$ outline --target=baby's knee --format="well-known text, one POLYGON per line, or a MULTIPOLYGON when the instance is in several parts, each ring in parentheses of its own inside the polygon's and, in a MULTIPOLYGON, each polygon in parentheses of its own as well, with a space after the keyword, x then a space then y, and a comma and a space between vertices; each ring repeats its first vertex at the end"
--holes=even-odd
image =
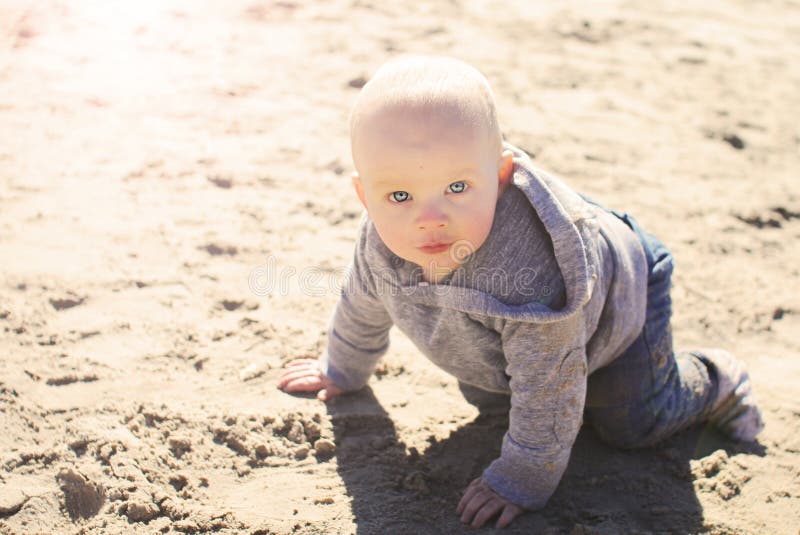
POLYGON ((507 414, 510 409, 510 396, 506 394, 486 391, 459 381, 459 387, 463 396, 467 402, 476 407, 481 413, 488 414, 507 414))
POLYGON ((645 421, 632 407, 625 408, 603 409, 595 410, 591 409, 587 410, 588 421, 599 438, 608 444, 621 449, 631 449, 649 446, 655 441, 652 432, 653 427, 651 422, 645 421))

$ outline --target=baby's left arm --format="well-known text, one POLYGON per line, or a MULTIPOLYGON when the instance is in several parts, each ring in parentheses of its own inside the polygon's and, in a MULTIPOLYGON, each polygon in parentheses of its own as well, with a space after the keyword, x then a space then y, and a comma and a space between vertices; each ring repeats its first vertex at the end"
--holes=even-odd
POLYGON ((575 334, 580 332, 582 318, 577 318, 546 324, 509 321, 502 333, 503 348, 508 364, 505 372, 510 376, 511 406, 508 432, 504 435, 501 455, 483 472, 483 478, 497 494, 526 509, 538 509, 544 506, 556 488, 566 467, 571 449, 581 424, 585 399, 587 371, 585 347, 575 334), (577 325, 566 325, 573 322, 577 325))

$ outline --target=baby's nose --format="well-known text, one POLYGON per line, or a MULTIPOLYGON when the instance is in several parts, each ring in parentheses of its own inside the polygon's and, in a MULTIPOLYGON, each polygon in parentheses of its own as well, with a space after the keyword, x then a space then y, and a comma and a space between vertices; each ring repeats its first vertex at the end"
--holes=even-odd
POLYGON ((417 226, 419 230, 428 230, 447 227, 448 221, 447 215, 442 211, 436 208, 431 207, 426 209, 422 212, 420 214, 416 221, 417 226))

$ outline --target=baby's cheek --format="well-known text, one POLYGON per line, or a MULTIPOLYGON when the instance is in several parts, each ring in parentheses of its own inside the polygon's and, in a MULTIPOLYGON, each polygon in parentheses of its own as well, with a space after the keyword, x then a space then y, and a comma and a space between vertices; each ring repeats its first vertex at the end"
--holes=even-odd
POLYGON ((407 253, 405 245, 405 238, 408 234, 408 229, 403 228, 402 224, 396 221, 386 220, 379 223, 375 221, 378 232, 385 245, 395 254, 399 256, 404 257, 407 253))
POLYGON ((492 216, 482 211, 474 214, 468 221, 468 233, 470 236, 470 241, 472 241, 475 248, 477 248, 481 246, 490 232, 492 223, 492 216))

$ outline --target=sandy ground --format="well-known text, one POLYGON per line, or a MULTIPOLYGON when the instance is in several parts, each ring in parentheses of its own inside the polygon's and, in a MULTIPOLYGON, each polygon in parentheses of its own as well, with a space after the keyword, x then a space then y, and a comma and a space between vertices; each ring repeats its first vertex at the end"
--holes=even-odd
POLYGON ((625 453, 605 446, 587 428, 580 433, 567 474, 545 510, 520 517, 507 533, 797 533, 800 522, 800 249, 800 126, 800 2, 785 0, 756 2, 711 0, 679 9, 669 2, 544 2, 432 1, 401 4, 371 0, 180 2, 0 2, 0 520, 2 533, 190 533, 212 531, 252 533, 461 533, 454 511, 461 490, 497 453, 505 422, 481 416, 460 395, 453 380, 424 360, 400 332, 369 389, 327 407, 313 399, 285 395, 273 386, 284 363, 324 348, 326 326, 351 249, 361 206, 350 189, 346 117, 358 89, 381 62, 399 52, 441 52, 461 57, 483 70, 495 88, 505 136, 576 188, 613 207, 628 210, 672 248, 677 258, 674 328, 678 347, 714 345, 733 349, 750 367, 768 425, 757 444, 736 445, 705 429, 692 429, 653 449, 625 453))

